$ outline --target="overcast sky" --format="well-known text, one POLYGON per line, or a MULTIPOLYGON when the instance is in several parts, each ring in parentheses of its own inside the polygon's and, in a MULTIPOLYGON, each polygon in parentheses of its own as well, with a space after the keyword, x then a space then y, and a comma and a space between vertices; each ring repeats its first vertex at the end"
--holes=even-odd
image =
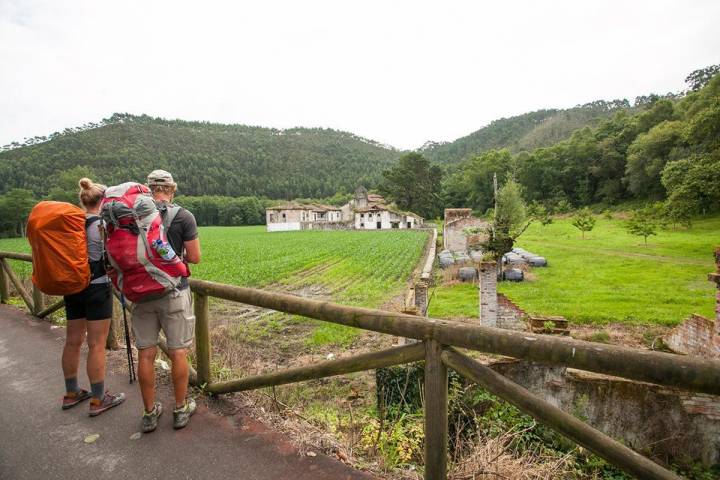
POLYGON ((629 98, 652 92, 681 91, 686 73, 720 61, 720 0, 644 1, 354 1, 142 1, 0 0, 0 144, 100 120, 116 112, 274 127, 319 126, 345 130, 401 148, 416 148, 428 140, 452 140, 469 133, 498 118, 550 107, 568 107, 597 99, 629 98))

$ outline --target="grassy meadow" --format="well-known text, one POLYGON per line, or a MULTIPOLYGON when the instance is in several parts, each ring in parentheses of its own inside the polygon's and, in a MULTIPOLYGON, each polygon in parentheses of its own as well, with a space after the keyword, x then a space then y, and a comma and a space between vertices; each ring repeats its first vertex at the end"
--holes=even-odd
MULTIPOLYGON (((715 270, 712 254, 715 245, 720 244, 720 217, 697 220, 690 229, 671 229, 658 231, 658 235, 650 237, 646 247, 642 238, 628 234, 623 227, 623 220, 598 217, 596 226, 583 240, 579 231, 571 225, 571 219, 557 219, 550 225, 533 224, 518 241, 519 246, 547 258, 549 267, 531 269, 530 280, 521 283, 503 282, 498 289, 530 314, 563 315, 574 322, 600 324, 612 322, 673 325, 680 322, 693 312, 712 318, 715 302, 713 284, 707 280, 707 273, 715 270)), ((469 284, 436 287, 430 306, 430 315, 441 317, 472 317, 477 315, 477 287, 469 284)))

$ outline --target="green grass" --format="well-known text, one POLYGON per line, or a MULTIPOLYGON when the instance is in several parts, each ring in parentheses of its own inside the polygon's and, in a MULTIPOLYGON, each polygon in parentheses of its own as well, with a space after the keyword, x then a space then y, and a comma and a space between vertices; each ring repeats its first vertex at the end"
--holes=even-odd
MULTIPOLYGON (((534 314, 561 315, 576 323, 595 323, 624 322, 640 324, 677 324, 694 312, 712 318, 714 310, 714 285, 707 281, 707 273, 714 270, 712 255, 713 247, 720 242, 720 217, 697 220, 690 230, 676 229, 664 230, 650 238, 646 248, 642 238, 630 235, 624 230, 622 221, 598 217, 595 229, 587 234, 585 241, 567 218, 546 226, 534 223, 520 239, 517 245, 547 258, 550 267, 532 269, 533 280, 519 283, 503 282, 498 289, 527 311, 534 314)), ((430 307, 430 316, 447 317, 478 316, 477 288, 466 284, 436 288, 430 307)))
MULTIPOLYGON (((351 231, 312 231, 267 233, 264 226, 252 227, 204 227, 199 230, 203 259, 199 265, 192 267, 192 277, 240 286, 257 287, 277 286, 285 290, 301 293, 304 288, 320 289, 323 295, 345 304, 372 307, 378 307, 393 296, 401 293, 409 276, 417 264, 427 239, 427 233, 418 231, 389 231, 373 232, 351 231)), ((312 346, 330 343, 345 345, 350 344, 358 333, 355 329, 317 321, 315 330, 306 342, 312 346)), ((0 239, 0 251, 29 252, 29 247, 24 239, 0 239)), ((14 262, 12 267, 21 275, 30 275, 30 265, 25 262, 14 262)))

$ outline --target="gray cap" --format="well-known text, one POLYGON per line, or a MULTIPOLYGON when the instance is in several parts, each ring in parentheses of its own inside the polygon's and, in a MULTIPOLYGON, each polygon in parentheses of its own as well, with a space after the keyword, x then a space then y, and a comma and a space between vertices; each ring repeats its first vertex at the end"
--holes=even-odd
POLYGON ((147 186, 160 186, 164 185, 171 186, 176 186, 172 176, 169 172, 162 170, 155 170, 149 174, 147 178, 147 186))

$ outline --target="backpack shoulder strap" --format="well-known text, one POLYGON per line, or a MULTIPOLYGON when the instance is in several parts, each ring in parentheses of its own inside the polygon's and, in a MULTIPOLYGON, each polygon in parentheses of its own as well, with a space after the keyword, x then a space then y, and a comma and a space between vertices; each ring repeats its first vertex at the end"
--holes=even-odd
POLYGON ((94 223, 101 220, 101 217, 97 215, 91 215, 86 218, 85 223, 85 229, 87 230, 94 223))
POLYGON ((163 227, 167 230, 170 226, 175 218, 182 208, 180 206, 173 204, 166 204, 159 208, 160 213, 163 220, 163 227))

